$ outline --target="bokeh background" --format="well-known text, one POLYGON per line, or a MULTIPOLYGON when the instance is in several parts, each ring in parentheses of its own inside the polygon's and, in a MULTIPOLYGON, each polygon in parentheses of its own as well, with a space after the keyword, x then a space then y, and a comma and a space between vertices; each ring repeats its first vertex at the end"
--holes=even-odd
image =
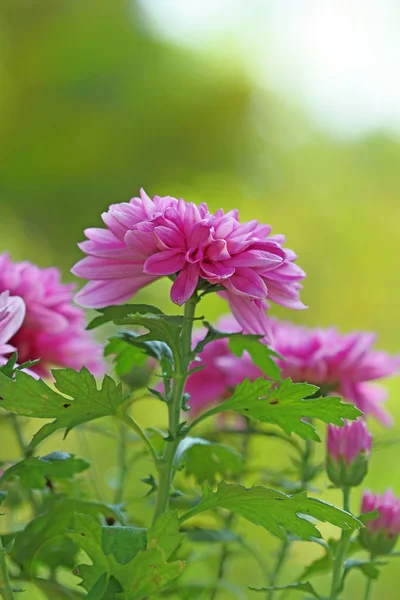
MULTIPOLYGON (((15 260, 29 259, 43 266, 59 265, 66 281, 73 279, 68 270, 81 255, 75 243, 82 240, 84 227, 100 225, 100 215, 111 203, 129 200, 143 186, 149 194, 172 195, 226 209, 238 206, 244 219, 259 218, 287 236, 288 245, 299 253, 299 264, 308 272, 303 298, 309 309, 297 314, 274 308, 274 314, 312 325, 337 325, 343 330, 366 329, 378 332, 378 346, 400 353, 399 291, 400 249, 400 36, 400 4, 395 0, 348 1, 244 0, 3 0, 0 6, 0 251, 9 250, 15 260)), ((378 492, 390 485, 400 495, 400 444, 400 381, 391 381, 389 407, 397 422, 390 432, 375 427, 378 441, 367 484, 378 492)), ((94 484, 103 496, 109 499, 114 457, 112 443, 94 434, 85 438, 94 462, 94 484)), ((260 583, 258 568, 242 557, 230 568, 229 577, 243 585, 260 583)), ((288 582, 319 550, 307 545, 297 545, 282 580, 288 582)), ((388 600, 399 598, 395 563, 385 569, 374 593, 388 600)), ((160 302, 169 310, 168 285, 162 282, 140 293, 143 302, 160 302)), ((256 455, 270 469, 283 460, 286 448, 263 446, 256 455)), ((273 543, 265 532, 248 527, 245 534, 257 540, 268 564, 273 543)), ((224 303, 209 297, 202 308, 210 321, 224 310, 224 303)), ((353 574, 343 598, 362 598, 362 579, 353 574)), ((0 458, 9 457, 12 442, 6 430, 1 429, 0 458)), ((151 423, 149 405, 141 406, 141 417, 151 423)), ((79 444, 72 436, 62 449, 79 444)), ((340 501, 334 494, 325 491, 323 498, 340 501)))

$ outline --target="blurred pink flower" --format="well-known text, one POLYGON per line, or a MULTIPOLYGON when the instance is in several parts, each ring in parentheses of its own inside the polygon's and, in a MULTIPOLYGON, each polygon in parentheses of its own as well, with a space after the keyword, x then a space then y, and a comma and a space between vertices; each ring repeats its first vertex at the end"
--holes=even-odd
POLYGON ((232 311, 245 331, 263 335, 268 333, 267 306, 266 299, 293 309, 305 308, 299 299, 300 281, 306 275, 294 262, 297 256, 290 250, 283 248, 284 236, 270 236, 271 227, 254 221, 240 223, 236 209, 225 214, 221 209, 211 215, 205 203, 198 205, 167 196, 150 199, 142 189, 139 198, 134 198, 128 203, 112 205, 102 217, 107 229, 90 228, 85 231, 88 240, 81 243, 80 247, 88 256, 77 263, 72 270, 74 274, 90 281, 75 297, 82 306, 98 308, 127 301, 144 286, 161 277, 168 276, 174 280, 171 290, 171 300, 180 306, 189 299, 201 281, 223 287, 222 295, 228 300, 232 311))
MULTIPOLYGON (((18 351, 18 359, 20 363, 39 358, 40 362, 32 369, 41 376, 48 376, 52 366, 70 367, 78 370, 84 365, 95 375, 102 374, 105 369, 101 347, 95 343, 91 336, 85 329, 85 316, 82 309, 72 304, 74 284, 61 284, 59 271, 55 268, 42 269, 29 262, 12 262, 7 254, 1 254, 0 259, 0 290, 20 297, 20 302, 25 303, 26 313, 22 320, 19 312, 20 327, 15 328, 9 344, 18 351)), ((9 349, 7 353, 14 351, 9 349)))
POLYGON ((3 364, 6 360, 5 355, 9 354, 15 351, 14 347, 7 342, 14 336, 21 326, 24 320, 26 311, 24 301, 19 296, 10 296, 8 291, 0 292, 0 364, 3 364))
POLYGON ((384 533, 388 536, 397 536, 400 532, 400 499, 395 497, 391 489, 388 489, 382 496, 376 495, 367 490, 363 493, 361 513, 367 513, 377 510, 379 514, 378 518, 368 521, 366 525, 367 529, 372 532, 380 532, 384 533))
POLYGON ((342 335, 334 328, 320 329, 322 328, 311 329, 280 321, 271 321, 273 341, 272 348, 284 358, 278 361, 284 377, 288 377, 297 382, 305 381, 324 387, 329 391, 338 393, 353 403, 367 415, 373 416, 388 427, 392 421, 391 417, 381 406, 386 398, 386 391, 380 386, 371 385, 370 382, 398 373, 400 366, 400 356, 392 356, 385 352, 372 349, 376 338, 373 333, 357 332, 342 335))
POLYGON ((338 463, 342 458, 348 465, 356 459, 362 454, 369 455, 371 450, 372 442, 372 437, 364 420, 359 420, 351 422, 347 422, 341 427, 328 425, 327 432, 327 451, 331 458, 338 463))
MULTIPOLYGON (((191 368, 204 364, 204 368, 190 375, 185 388, 185 392, 190 394, 189 404, 191 408, 190 417, 195 416, 211 406, 229 397, 236 386, 246 378, 253 380, 262 375, 261 371, 253 363, 251 358, 246 351, 241 357, 237 357, 230 351, 228 339, 221 339, 209 343, 198 357, 198 361, 192 363, 191 368)), ((218 320, 216 327, 221 331, 228 332, 241 331, 241 327, 232 317, 228 316, 218 320)), ((193 341, 193 347, 205 337, 206 329, 196 330, 193 341)))

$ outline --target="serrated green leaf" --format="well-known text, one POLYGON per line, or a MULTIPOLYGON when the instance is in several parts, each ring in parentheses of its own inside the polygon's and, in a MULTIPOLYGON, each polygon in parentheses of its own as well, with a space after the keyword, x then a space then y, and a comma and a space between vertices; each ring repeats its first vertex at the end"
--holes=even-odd
POLYGON ((102 527, 102 535, 101 544, 105 555, 113 554, 116 561, 122 565, 129 563, 136 555, 141 550, 145 550, 147 543, 147 530, 143 528, 133 527, 127 526, 123 527, 119 526, 113 526, 111 527, 102 527))
POLYGON ((354 420, 362 414, 355 406, 342 402, 340 398, 330 396, 326 397, 310 398, 318 388, 313 385, 305 383, 294 383, 288 378, 277 386, 272 382, 261 377, 251 382, 247 379, 238 385, 230 398, 220 403, 202 415, 200 419, 226 411, 234 411, 252 419, 277 425, 287 434, 295 433, 304 438, 320 441, 318 434, 312 424, 304 419, 315 419, 338 425, 343 425, 343 419, 354 420))
POLYGON ((116 322, 135 314, 162 314, 162 311, 156 307, 144 304, 125 304, 127 305, 111 306, 96 310, 102 315, 96 317, 88 324, 87 329, 90 330, 100 326, 108 322, 116 322))
POLYGON ((243 458, 238 452, 228 446, 213 442, 200 438, 187 437, 178 445, 176 464, 183 463, 186 469, 187 476, 193 475, 198 483, 208 480, 212 483, 216 481, 217 475, 224 477, 231 477, 240 473, 243 468, 243 458))
POLYGON ((182 522, 204 511, 217 508, 224 508, 231 511, 264 528, 283 540, 287 539, 286 531, 296 535, 303 539, 308 540, 313 537, 320 538, 321 534, 318 530, 310 521, 310 517, 324 522, 328 522, 348 531, 363 526, 353 515, 315 498, 309 498, 303 493, 290 496, 278 491, 259 486, 250 488, 237 484, 221 482, 215 492, 206 481, 203 488, 203 499, 194 507, 181 517, 182 522))
POLYGON ((35 518, 22 530, 15 534, 16 542, 11 554, 14 561, 18 564, 23 566, 25 572, 32 574, 36 567, 43 564, 56 568, 63 566, 72 569, 76 563, 75 558, 79 548, 65 535, 66 530, 71 529, 75 512, 85 513, 94 517, 102 515, 106 518, 113 517, 117 522, 123 518, 118 507, 101 503, 75 499, 58 499, 51 503, 48 510, 35 518))
POLYGON ((96 380, 84 366, 79 372, 69 368, 52 371, 55 381, 55 386, 61 394, 45 384, 43 380, 38 380, 23 372, 17 372, 14 380, 8 379, 4 374, 0 373, 0 386, 1 394, 0 407, 22 416, 50 419, 56 420, 43 426, 35 435, 29 446, 30 450, 34 448, 42 441, 59 429, 65 429, 67 434, 74 426, 106 416, 115 416, 124 401, 121 385, 108 376, 104 377, 101 389, 97 388, 96 380))
POLYGON ((297 582, 288 585, 282 586, 272 587, 256 588, 249 586, 249 589, 255 592, 279 591, 292 591, 305 592, 310 594, 315 598, 321 600, 321 596, 317 593, 313 586, 308 582, 297 582))
MULTIPOLYGON (((104 585, 104 573, 108 579, 114 578, 121 588, 120 593, 116 593, 115 599, 122 600, 141 600, 160 591, 179 575, 185 565, 180 562, 167 562, 167 555, 175 549, 178 535, 178 519, 173 513, 167 513, 160 522, 148 531, 148 542, 146 548, 137 552, 133 559, 123 565, 115 559, 114 554, 105 554, 103 544, 103 527, 88 515, 80 514, 75 515, 74 524, 74 530, 68 534, 75 543, 88 554, 92 561, 93 565, 81 565, 75 570, 75 574, 82 578, 82 584, 85 589, 91 589, 96 585, 100 586, 99 579, 104 585)), ((116 537, 120 537, 120 532, 116 532, 116 537)))
POLYGON ((280 357, 277 354, 253 336, 240 334, 242 335, 231 336, 229 339, 229 347, 232 353, 240 357, 244 352, 248 352, 252 359, 254 364, 258 366, 270 379, 277 381, 281 381, 281 374, 278 366, 272 357, 280 357))
POLYGON ((29 488, 40 489, 45 488, 48 479, 67 479, 71 478, 76 474, 86 470, 90 465, 86 460, 77 458, 65 452, 55 452, 41 458, 33 457, 22 460, 6 470, 0 478, 0 485, 9 480, 15 477, 20 477, 22 485, 29 488))
POLYGON ((159 545, 163 550, 168 560, 181 543, 185 536, 179 530, 180 525, 178 515, 176 511, 169 511, 160 516, 148 532, 148 545, 159 545))

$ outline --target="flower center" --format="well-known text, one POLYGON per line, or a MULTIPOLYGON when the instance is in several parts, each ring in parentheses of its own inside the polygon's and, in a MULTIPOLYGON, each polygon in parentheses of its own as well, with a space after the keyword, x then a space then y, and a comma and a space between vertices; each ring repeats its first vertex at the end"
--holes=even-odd
POLYGON ((186 259, 189 263, 196 263, 203 259, 204 254, 202 249, 198 248, 190 248, 186 253, 185 257, 186 259))

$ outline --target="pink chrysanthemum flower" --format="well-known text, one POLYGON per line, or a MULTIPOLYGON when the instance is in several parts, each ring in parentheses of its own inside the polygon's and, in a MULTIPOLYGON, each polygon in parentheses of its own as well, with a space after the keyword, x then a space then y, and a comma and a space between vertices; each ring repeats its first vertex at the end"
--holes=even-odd
POLYGON ((0 291, 6 291, 23 299, 26 307, 26 312, 22 324, 13 334, 9 344, 18 351, 18 359, 20 363, 30 360, 40 359, 39 363, 32 369, 41 376, 47 376, 51 366, 71 367, 78 370, 85 365, 93 374, 101 374, 105 370, 101 347, 95 343, 90 335, 85 329, 85 316, 82 309, 72 304, 72 300, 75 284, 61 284, 59 270, 55 268, 42 269, 29 262, 12 262, 7 254, 1 254, 0 259, 0 291))
POLYGON ((127 301, 144 286, 161 277, 168 276, 174 280, 171 290, 171 300, 180 306, 188 300, 200 284, 206 282, 224 288, 221 293, 228 301, 232 311, 245 331, 265 335, 268 331, 268 322, 265 311, 268 300, 293 309, 305 308, 299 298, 300 281, 306 275, 294 262, 297 256, 290 250, 283 248, 284 236, 270 236, 271 228, 254 221, 240 224, 237 211, 210 213, 206 204, 195 205, 175 198, 154 196, 151 200, 142 189, 140 198, 134 198, 128 203, 112 205, 102 217, 107 229, 91 228, 84 231, 88 239, 79 245, 88 256, 76 264, 72 270, 74 274, 90 281, 75 297, 82 306, 98 308, 127 301))
POLYGON ((326 390, 338 393, 358 407, 364 413, 375 417, 384 425, 389 426, 392 421, 391 417, 381 406, 387 395, 385 389, 369 382, 398 373, 400 365, 400 356, 392 356, 385 352, 372 349, 376 338, 373 333, 357 332, 342 335, 334 328, 323 329, 319 328, 313 329, 297 326, 287 322, 271 321, 271 326, 273 337, 273 349, 283 357, 284 361, 278 361, 284 376, 298 382, 306 381, 326 388, 326 390))
POLYGON ((8 291, 0 293, 0 364, 3 364, 6 360, 6 356, 15 351, 15 347, 8 343, 20 328, 24 320, 26 311, 24 301, 19 296, 10 296, 8 291))

